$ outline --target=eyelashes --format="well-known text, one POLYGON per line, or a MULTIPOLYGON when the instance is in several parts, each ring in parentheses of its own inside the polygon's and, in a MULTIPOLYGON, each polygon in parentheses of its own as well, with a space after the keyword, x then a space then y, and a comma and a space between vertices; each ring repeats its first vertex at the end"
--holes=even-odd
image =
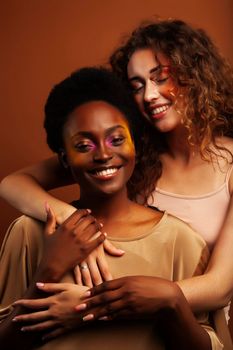
MULTIPOLYGON (((97 145, 92 141, 85 142, 87 141, 83 142, 79 142, 74 145, 74 147, 78 152, 83 153, 87 153, 87 152, 95 150, 97 147, 97 145)), ((117 147, 122 145, 125 141, 126 137, 122 135, 118 135, 120 136, 108 136, 105 142, 107 147, 117 147)))

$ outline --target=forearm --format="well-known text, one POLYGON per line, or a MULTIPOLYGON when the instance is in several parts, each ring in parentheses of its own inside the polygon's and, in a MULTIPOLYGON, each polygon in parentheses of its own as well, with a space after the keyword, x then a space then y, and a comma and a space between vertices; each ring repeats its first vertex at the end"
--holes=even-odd
POLYGON ((227 305, 231 299, 232 295, 232 289, 228 285, 230 281, 223 281, 223 279, 220 275, 219 277, 215 274, 206 274, 194 277, 190 279, 184 280, 177 282, 185 296, 193 312, 197 313, 199 312, 215 310, 223 307, 227 305), (221 288, 218 287, 221 286, 221 288))
POLYGON ((188 349, 191 350, 207 350, 212 349, 210 337, 203 327, 200 326, 193 314, 190 308, 188 303, 183 295, 181 291, 177 291, 176 296, 173 300, 171 306, 159 312, 159 327, 166 346, 171 350, 175 349, 184 350, 188 349))
POLYGON ((16 173, 8 176, 1 182, 0 187, 0 195, 13 206, 25 214, 33 217, 38 219, 42 221, 46 221, 45 202, 48 202, 53 209, 56 215, 57 221, 60 224, 75 211, 75 208, 68 204, 52 196, 41 187, 34 178, 29 175, 21 174, 16 173))

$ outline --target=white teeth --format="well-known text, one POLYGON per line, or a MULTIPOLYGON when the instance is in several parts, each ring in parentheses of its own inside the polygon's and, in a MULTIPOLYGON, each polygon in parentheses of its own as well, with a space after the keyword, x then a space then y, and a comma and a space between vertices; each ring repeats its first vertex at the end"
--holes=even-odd
POLYGON ((151 112, 151 114, 155 115, 167 110, 169 107, 169 105, 165 105, 160 107, 154 108, 151 112))
POLYGON ((106 176, 111 175, 117 172, 118 169, 116 168, 111 168, 104 170, 100 171, 96 171, 96 175, 99 176, 106 176))

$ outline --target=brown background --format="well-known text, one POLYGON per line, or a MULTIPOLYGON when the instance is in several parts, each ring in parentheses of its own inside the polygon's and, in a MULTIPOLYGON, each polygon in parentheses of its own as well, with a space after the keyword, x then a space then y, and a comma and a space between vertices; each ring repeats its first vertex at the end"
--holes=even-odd
MULTIPOLYGON (((119 0, 115 1, 109 0, 10 0, 0 2, 0 39, 1 45, 0 64, 1 70, 0 89, 1 133, 0 145, 1 159, 0 179, 17 169, 51 155, 45 143, 45 135, 42 127, 44 102, 51 87, 78 67, 105 63, 112 50, 120 43, 120 38, 144 20, 151 19, 155 16, 165 18, 171 17, 179 18, 206 29, 226 57, 233 63, 233 49, 232 45, 233 27, 233 0, 119 0)), ((10 221, 18 215, 17 211, 0 199, 1 220, 0 225, 0 237, 2 237, 10 221)), ((68 190, 59 190, 54 193, 68 200, 72 197, 73 187, 68 190)))

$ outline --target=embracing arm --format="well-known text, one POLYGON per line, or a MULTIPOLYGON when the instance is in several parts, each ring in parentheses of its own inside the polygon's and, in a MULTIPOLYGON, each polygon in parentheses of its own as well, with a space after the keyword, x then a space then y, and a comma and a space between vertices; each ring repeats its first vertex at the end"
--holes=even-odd
MULTIPOLYGON (((31 299, 44 297, 47 296, 36 288, 35 282, 40 281, 44 282, 48 281, 55 282, 59 282, 65 273, 71 270, 88 256, 93 249, 103 243, 106 235, 99 233, 100 226, 90 214, 90 210, 79 210, 74 213, 60 226, 54 232, 55 224, 55 218, 51 210, 48 208, 48 219, 45 231, 45 243, 41 260, 33 279, 25 293, 25 297, 31 299), (67 255, 67 250, 70 253, 67 255)), ((16 344, 21 349, 31 349, 30 344, 37 339, 27 335, 21 331, 21 326, 13 321, 17 315, 26 313, 26 309, 18 304, 11 313, 0 324, 0 342, 4 349, 14 349, 16 344)), ((23 245, 21 249, 24 252, 27 246, 23 245)), ((6 245, 4 249, 9 249, 12 245, 6 245)), ((33 254, 33 248, 29 253, 33 254)), ((27 266, 29 271, 31 266, 27 266)), ((9 280, 5 283, 11 283, 9 280)), ((11 300, 14 300, 13 295, 11 300)))
POLYGON ((60 224, 75 211, 75 208, 68 204, 52 196, 48 193, 46 191, 59 187, 74 183, 73 182, 67 171, 63 169, 59 162, 57 156, 41 161, 41 162, 22 169, 14 173, 9 175, 3 179, 0 185, 0 195, 12 205, 22 212, 45 222, 46 218, 46 214, 44 210, 44 205, 47 201, 53 209, 56 215, 57 221, 60 224))
POLYGON ((227 214, 217 242, 211 255, 211 257, 205 274, 200 276, 194 277, 190 279, 179 281, 178 283, 189 303, 193 311, 198 312, 208 310, 212 310, 223 307, 228 304, 232 297, 233 293, 233 195, 231 195, 231 200, 227 214))
MULTIPOLYGON (((58 224, 62 224, 76 209, 71 205, 60 200, 51 195, 46 191, 73 183, 72 179, 68 174, 68 173, 60 164, 57 157, 53 157, 22 169, 14 173, 9 175, 3 179, 0 185, 0 195, 13 206, 25 214, 26 214, 42 221, 46 221, 45 202, 48 202, 50 206, 53 210, 56 216, 56 220, 58 224)), ((82 271, 83 284, 90 286, 98 284, 104 280, 108 280, 112 278, 105 257, 104 250, 110 254, 116 256, 121 256, 124 252, 114 247, 107 239, 104 243, 104 248, 100 247, 88 257, 87 262, 89 269, 86 271, 82 271)), ((78 277, 77 279, 78 284, 82 284, 78 277)), ((82 275, 78 272, 78 276, 82 275)))

